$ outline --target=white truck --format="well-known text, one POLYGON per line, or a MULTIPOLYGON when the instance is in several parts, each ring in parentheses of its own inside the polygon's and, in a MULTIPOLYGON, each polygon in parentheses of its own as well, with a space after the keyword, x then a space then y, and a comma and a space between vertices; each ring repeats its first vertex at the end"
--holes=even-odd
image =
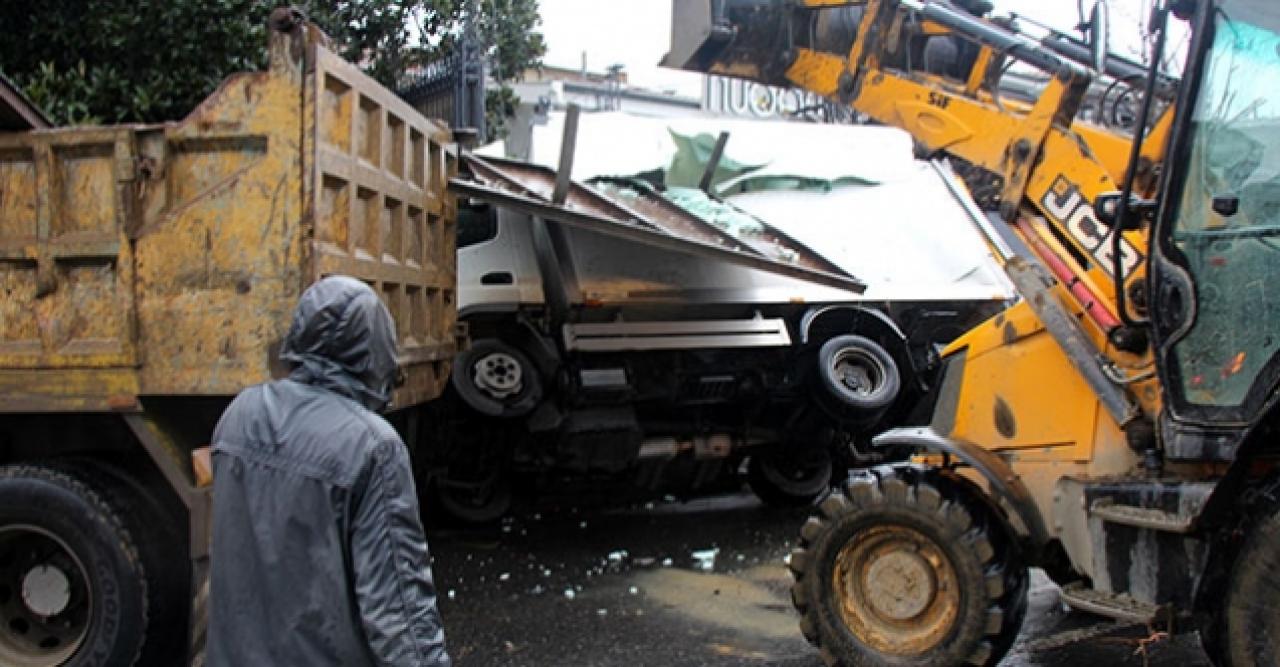
MULTIPOLYGON (((688 495, 745 479, 764 501, 776 504, 806 503, 826 489, 834 469, 881 460, 864 445, 864 437, 904 418, 930 386, 934 347, 1001 308, 1011 294, 964 213, 969 199, 943 168, 913 160, 905 136, 883 128, 853 127, 836 130, 793 124, 698 119, 673 121, 593 113, 576 121, 575 173, 590 180, 556 209, 551 170, 538 171, 524 164, 479 158, 465 161, 488 191, 463 191, 473 204, 460 208, 458 228, 458 306, 473 343, 456 357, 451 390, 443 404, 453 423, 431 455, 439 507, 465 521, 493 520, 507 510, 514 485, 540 493, 601 491, 614 501, 661 494, 688 495), (700 163, 715 184, 704 191, 675 184, 697 146, 711 150, 720 132, 728 132, 733 160, 705 155, 700 163), (650 236, 605 234, 603 225, 570 225, 565 217, 613 206, 618 219, 657 227, 650 236), (719 243, 755 261, 705 249, 719 243), (523 200, 504 199, 503 192, 522 192, 523 200), (682 248, 673 238, 697 241, 682 248), (806 153, 806 165, 790 160, 806 153)), ((561 122, 535 132, 544 161, 555 161, 561 122)))

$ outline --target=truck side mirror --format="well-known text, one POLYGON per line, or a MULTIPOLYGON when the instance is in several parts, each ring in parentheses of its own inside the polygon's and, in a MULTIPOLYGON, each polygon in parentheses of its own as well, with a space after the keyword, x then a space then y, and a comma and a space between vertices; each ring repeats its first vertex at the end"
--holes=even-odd
MULTIPOLYGON (((1124 231, 1141 229, 1143 224, 1154 219, 1157 204, 1154 200, 1144 199, 1131 195, 1124 222, 1124 231)), ((1114 227, 1119 217, 1122 196, 1121 192, 1109 192, 1098 195, 1093 204, 1094 214, 1098 221, 1109 227, 1114 227)))
POLYGON ((1101 222, 1109 227, 1114 225, 1119 213, 1119 204, 1121 197, 1121 193, 1117 192, 1109 192, 1098 195, 1094 202, 1094 213, 1096 218, 1101 222))

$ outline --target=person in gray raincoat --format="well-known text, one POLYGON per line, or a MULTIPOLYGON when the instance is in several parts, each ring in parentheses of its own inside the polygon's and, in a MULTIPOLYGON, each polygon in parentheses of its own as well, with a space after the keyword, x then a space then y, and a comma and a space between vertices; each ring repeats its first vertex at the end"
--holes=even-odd
POLYGON ((369 286, 352 278, 332 277, 316 282, 302 295, 280 355, 293 369, 288 378, 248 388, 238 395, 220 419, 213 437, 213 521, 207 662, 208 667, 396 665, 417 667, 449 665, 409 459, 399 435, 376 412, 386 408, 397 372, 395 326, 387 310, 369 286))

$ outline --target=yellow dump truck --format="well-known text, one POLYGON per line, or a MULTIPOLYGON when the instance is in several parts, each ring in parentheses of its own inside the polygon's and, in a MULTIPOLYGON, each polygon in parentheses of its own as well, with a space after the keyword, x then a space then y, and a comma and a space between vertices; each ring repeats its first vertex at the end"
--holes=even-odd
MULTIPOLYGON (((217 417, 235 392, 281 374, 276 355, 298 296, 310 282, 333 273, 365 279, 383 298, 397 322, 405 381, 395 396, 396 407, 411 408, 440 394, 455 351, 455 204, 445 191, 458 159, 451 134, 325 48, 324 35, 286 9, 271 15, 269 71, 231 76, 184 121, 163 124, 0 131, 0 665, 171 665, 183 662, 200 624, 191 619, 193 583, 200 580, 208 539, 208 494, 196 482, 191 453, 206 443, 217 417)), ((417 431, 418 412, 404 408, 396 420, 417 431)))

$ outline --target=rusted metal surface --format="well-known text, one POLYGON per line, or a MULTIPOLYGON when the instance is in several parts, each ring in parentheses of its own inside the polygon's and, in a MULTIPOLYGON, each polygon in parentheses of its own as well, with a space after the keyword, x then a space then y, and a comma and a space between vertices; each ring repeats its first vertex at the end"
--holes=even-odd
POLYGON ((231 76, 182 122, 0 133, 0 328, 0 411, 141 410, 137 395, 230 395, 282 372, 275 358, 296 299, 308 283, 326 274, 344 273, 367 281, 383 298, 397 321, 407 381, 395 395, 398 406, 431 399, 441 391, 454 350, 454 203, 444 194, 457 160, 447 127, 423 118, 388 91, 321 46, 322 35, 299 22, 272 30, 269 71, 231 76))
POLYGON ((894 656, 919 656, 945 640, 952 630, 960 611, 960 591, 954 567, 935 542, 914 529, 895 525, 878 525, 856 533, 838 554, 833 571, 833 594, 838 601, 841 619, 856 638, 874 650, 894 656))
POLYGON ((859 293, 866 289, 862 282, 776 230, 770 230, 762 242, 777 245, 788 243, 794 248, 786 254, 795 261, 786 261, 751 244, 744 242, 659 196, 642 195, 633 200, 617 201, 579 183, 571 183, 564 205, 552 203, 556 180, 555 172, 544 167, 518 162, 467 154, 462 158, 473 179, 456 178, 451 185, 456 192, 553 220, 667 249, 729 262, 859 293))

